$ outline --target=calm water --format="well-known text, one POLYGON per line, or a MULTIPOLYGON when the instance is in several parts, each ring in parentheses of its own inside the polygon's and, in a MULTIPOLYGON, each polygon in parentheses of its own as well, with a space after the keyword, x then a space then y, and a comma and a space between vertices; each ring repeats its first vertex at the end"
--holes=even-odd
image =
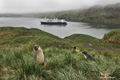
POLYGON ((68 25, 64 26, 56 25, 42 25, 41 26, 40 21, 43 21, 43 19, 35 18, 0 18, 0 27, 7 26, 20 27, 33 28, 37 28, 42 30, 46 32, 48 32, 52 34, 60 37, 63 38, 72 34, 87 34, 92 36, 95 37, 99 38, 99 39, 103 37, 104 35, 105 34, 112 30, 116 29, 120 29, 119 27, 120 27, 119 25, 107 25, 103 24, 105 25, 101 24, 92 24, 80 22, 68 22, 68 25))

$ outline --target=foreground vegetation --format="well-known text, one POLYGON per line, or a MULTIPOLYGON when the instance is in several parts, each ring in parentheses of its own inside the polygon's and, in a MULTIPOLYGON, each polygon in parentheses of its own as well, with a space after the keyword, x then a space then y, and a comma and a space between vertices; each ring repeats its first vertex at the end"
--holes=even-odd
MULTIPOLYGON (((110 43, 105 41, 104 39, 100 40, 97 39, 88 35, 76 34, 69 36, 64 39, 59 38, 55 36, 34 28, 30 29, 23 28, 3 27, 1 28, 0 29, 0 80, 99 80, 100 74, 100 72, 106 73, 110 73, 110 77, 111 76, 115 77, 115 80, 120 80, 120 53, 119 55, 120 49, 120 44, 110 43), (36 46, 36 44, 40 45, 43 50, 45 57, 45 65, 43 66, 33 62, 33 51, 32 49, 35 44, 36 46), (91 55, 97 59, 97 62, 92 62, 88 60, 85 59, 82 53, 83 50, 87 50, 91 55), (78 50, 76 53, 72 54, 72 46, 73 46, 76 45, 78 50)), ((115 35, 117 34, 113 35, 111 36, 117 36, 115 35)))

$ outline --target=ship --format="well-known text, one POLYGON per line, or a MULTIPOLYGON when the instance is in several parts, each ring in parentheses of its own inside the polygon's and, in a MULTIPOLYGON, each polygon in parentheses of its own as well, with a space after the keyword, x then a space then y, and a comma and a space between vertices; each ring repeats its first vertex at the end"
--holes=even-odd
POLYGON ((44 21, 41 21, 41 24, 50 25, 67 25, 67 21, 66 21, 63 19, 56 19, 58 18, 52 19, 46 19, 46 17, 44 21))

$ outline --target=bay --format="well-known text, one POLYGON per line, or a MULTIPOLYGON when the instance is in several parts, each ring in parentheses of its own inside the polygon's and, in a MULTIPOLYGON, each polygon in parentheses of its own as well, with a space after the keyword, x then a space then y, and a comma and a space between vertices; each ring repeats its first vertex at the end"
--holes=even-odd
POLYGON ((36 28, 52 34, 57 36, 61 38, 63 38, 67 36, 69 36, 73 34, 86 34, 100 39, 103 38, 104 35, 112 30, 120 29, 120 25, 112 24, 96 24, 98 23, 94 24, 89 23, 77 22, 68 22, 66 26, 64 25, 42 25, 41 26, 40 21, 42 21, 45 19, 35 18, 24 18, 26 17, 15 18, 1 17, 0 20, 0 27, 7 27, 5 26, 18 27, 32 28, 36 28))

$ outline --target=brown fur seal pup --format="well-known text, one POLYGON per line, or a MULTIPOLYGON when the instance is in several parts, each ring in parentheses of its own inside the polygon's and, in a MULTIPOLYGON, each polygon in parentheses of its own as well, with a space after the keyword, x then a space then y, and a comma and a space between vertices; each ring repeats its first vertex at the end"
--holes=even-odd
POLYGON ((76 45, 75 47, 74 45, 72 52, 72 53, 76 53, 77 51, 76 45))
POLYGON ((40 64, 44 64, 44 55, 42 50, 39 45, 35 45, 33 49, 34 51, 33 61, 34 59, 36 63, 37 62, 40 64))

